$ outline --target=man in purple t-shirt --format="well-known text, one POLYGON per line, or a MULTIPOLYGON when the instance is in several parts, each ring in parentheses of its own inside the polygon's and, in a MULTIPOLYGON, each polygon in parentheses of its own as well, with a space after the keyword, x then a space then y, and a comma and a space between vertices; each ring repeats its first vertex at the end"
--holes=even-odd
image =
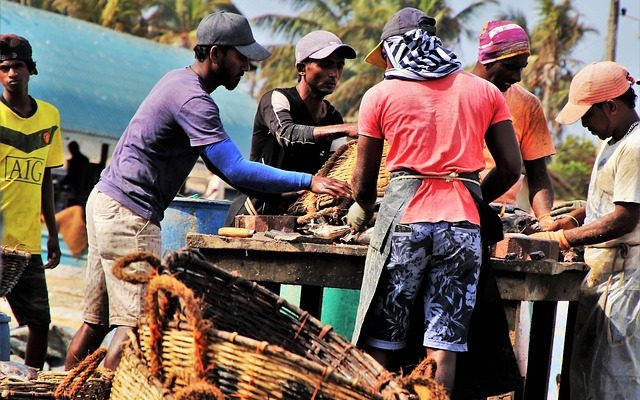
POLYGON ((351 192, 348 184, 338 180, 302 173, 285 171, 245 160, 227 134, 220 119, 219 108, 209 94, 221 85, 232 91, 249 68, 249 60, 261 61, 271 54, 255 41, 248 21, 242 16, 226 12, 216 12, 204 18, 197 29, 197 43, 194 49, 196 60, 189 67, 169 72, 155 85, 130 122, 115 149, 111 163, 103 172, 87 203, 87 228, 89 247, 83 323, 71 342, 64 367, 70 369, 99 346, 111 329, 116 328, 105 359, 105 367, 115 369, 120 359, 122 341, 135 326, 143 308, 144 286, 123 282, 114 277, 111 271, 116 259, 131 253, 146 251, 159 255, 161 250, 160 225, 165 210, 175 196, 200 156, 209 169, 242 192, 286 192, 306 189, 339 197, 349 197, 351 192))

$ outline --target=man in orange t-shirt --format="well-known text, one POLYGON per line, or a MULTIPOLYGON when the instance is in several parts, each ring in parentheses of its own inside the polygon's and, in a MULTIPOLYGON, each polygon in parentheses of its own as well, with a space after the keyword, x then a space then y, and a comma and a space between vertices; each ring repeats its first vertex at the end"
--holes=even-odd
MULTIPOLYGON (((526 199, 521 200, 519 194, 523 188, 524 176, 511 188, 494 202, 516 205, 528 210, 530 205, 541 226, 545 228, 554 221, 549 214, 553 204, 553 191, 546 165, 546 158, 554 154, 555 151, 540 100, 517 83, 521 80, 521 72, 527 65, 527 60, 530 54, 528 37, 524 29, 509 20, 487 21, 480 35, 478 61, 472 73, 493 83, 503 94, 507 103, 522 156, 528 190, 528 205, 526 199)), ((486 146, 484 150, 486 166, 482 176, 496 166, 486 146)))

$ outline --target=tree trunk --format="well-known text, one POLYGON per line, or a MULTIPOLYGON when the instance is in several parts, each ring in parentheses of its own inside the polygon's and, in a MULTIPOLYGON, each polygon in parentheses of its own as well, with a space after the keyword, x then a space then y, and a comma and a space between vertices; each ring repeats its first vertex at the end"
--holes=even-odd
POLYGON ((608 28, 606 42, 605 52, 604 57, 606 60, 615 61, 616 57, 616 50, 617 36, 619 13, 619 0, 610 0, 610 11, 608 21, 608 28))

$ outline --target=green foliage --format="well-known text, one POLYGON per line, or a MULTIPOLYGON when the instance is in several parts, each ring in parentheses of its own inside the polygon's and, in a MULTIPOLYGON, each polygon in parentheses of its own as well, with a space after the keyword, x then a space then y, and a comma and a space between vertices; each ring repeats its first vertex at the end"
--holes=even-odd
POLYGON ((438 35, 447 47, 459 42, 461 34, 473 37, 477 36, 477 29, 470 28, 472 25, 466 23, 480 7, 490 3, 496 4, 497 0, 475 0, 457 14, 453 13, 445 0, 381 0, 374 2, 367 0, 287 0, 291 7, 300 13, 295 16, 285 16, 277 14, 269 14, 256 17, 251 21, 258 26, 269 28, 273 32, 284 36, 288 43, 273 47, 274 54, 262 63, 253 95, 258 98, 267 91, 277 87, 290 87, 297 83, 294 65, 293 50, 296 42, 305 34, 318 29, 331 31, 358 50, 357 60, 347 60, 343 74, 342 81, 335 92, 328 98, 347 119, 356 118, 361 98, 366 90, 382 79, 383 70, 363 62, 367 53, 377 45, 384 25, 393 14, 403 7, 416 7, 437 20, 438 35), (282 59, 288 54, 292 54, 286 59, 282 59))
POLYGON ((597 151, 596 146, 590 138, 579 137, 574 135, 568 135, 560 146, 556 150, 556 154, 553 159, 548 168, 553 177, 555 197, 558 199, 568 200, 578 198, 586 198, 591 171, 594 163, 597 151))

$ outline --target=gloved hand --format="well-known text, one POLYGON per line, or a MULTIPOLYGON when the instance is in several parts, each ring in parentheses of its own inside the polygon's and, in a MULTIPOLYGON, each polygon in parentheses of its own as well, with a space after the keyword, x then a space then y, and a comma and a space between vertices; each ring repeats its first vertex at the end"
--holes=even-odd
POLYGON ((564 230, 560 230, 556 231, 547 231, 534 233, 529 236, 531 237, 541 239, 550 240, 558 242, 561 250, 567 250, 572 247, 567 240, 564 234, 564 230))
POLYGON ((548 231, 550 227, 554 224, 554 219, 550 214, 546 214, 538 218, 538 224, 544 231, 548 231))
POLYGON ((362 230, 367 223, 372 217, 372 213, 366 211, 355 201, 350 207, 346 216, 346 223, 354 232, 358 232, 362 230))

